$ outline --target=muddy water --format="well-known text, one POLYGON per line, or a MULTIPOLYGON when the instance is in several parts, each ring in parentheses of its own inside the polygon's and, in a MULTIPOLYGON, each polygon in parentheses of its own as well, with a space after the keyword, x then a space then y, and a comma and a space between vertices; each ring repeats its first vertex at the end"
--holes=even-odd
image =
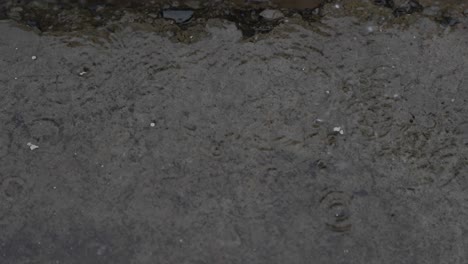
POLYGON ((0 263, 9 263, 409 263, 468 263, 467 238, 468 93, 468 34, 464 3, 448 6, 420 1, 425 9, 396 17, 393 10, 406 4, 396 1, 393 8, 362 1, 337 1, 306 9, 291 9, 263 3, 192 3, 180 1, 151 6, 61 2, 45 6, 26 4, 7 6, 7 19, 0 23, 0 263), (452 25, 438 22, 443 15, 459 21, 452 25), (267 9, 281 13, 267 12, 268 19, 260 14, 267 9))

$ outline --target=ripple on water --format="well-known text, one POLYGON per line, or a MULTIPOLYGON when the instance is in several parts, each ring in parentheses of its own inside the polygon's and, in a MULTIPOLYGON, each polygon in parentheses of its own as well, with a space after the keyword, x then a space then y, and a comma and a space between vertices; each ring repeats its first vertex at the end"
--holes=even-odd
POLYGON ((320 203, 322 214, 325 224, 331 231, 338 232, 346 232, 350 230, 352 226, 351 219, 352 214, 351 213, 350 207, 352 196, 347 194, 344 192, 335 190, 325 189, 323 195, 321 196, 320 203))

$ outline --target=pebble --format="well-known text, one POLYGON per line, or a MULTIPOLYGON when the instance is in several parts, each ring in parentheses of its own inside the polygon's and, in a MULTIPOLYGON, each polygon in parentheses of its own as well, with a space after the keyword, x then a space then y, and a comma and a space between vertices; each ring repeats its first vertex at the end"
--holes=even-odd
POLYGON ((274 20, 279 19, 284 17, 284 15, 281 11, 272 9, 264 9, 260 14, 261 17, 267 20, 274 20))
POLYGON ((32 60, 36 60, 37 58, 37 56, 32 56, 32 58, 31 56, 32 60))
POLYGON ((191 10, 179 10, 171 9, 167 9, 162 11, 162 17, 166 19, 170 19, 175 21, 177 23, 184 23, 189 21, 192 17, 194 12, 191 10))
POLYGON ((339 132, 342 136, 344 134, 344 130, 340 127, 334 127, 333 130, 335 132, 339 132))
POLYGON ((420 12, 424 10, 424 8, 418 1, 414 0, 410 0, 406 2, 404 4, 393 11, 393 15, 396 17, 399 17, 408 14, 412 14, 418 12, 420 12))
POLYGON ((150 124, 151 127, 155 127, 156 124, 153 122, 151 123, 150 124))
POLYGON ((29 143, 28 141, 27 146, 29 146, 30 150, 34 150, 40 147, 36 145, 35 145, 30 142, 29 143))

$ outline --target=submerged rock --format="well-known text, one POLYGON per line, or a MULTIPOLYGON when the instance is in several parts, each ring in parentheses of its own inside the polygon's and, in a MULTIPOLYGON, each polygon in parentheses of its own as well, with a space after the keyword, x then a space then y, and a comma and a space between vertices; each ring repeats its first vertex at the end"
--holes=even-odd
POLYGON ((263 10, 260 14, 261 17, 267 20, 274 20, 279 19, 284 17, 284 15, 281 11, 277 10, 269 9, 263 10))
POLYGON ((399 7, 394 10, 393 13, 395 17, 399 17, 408 14, 410 14, 423 11, 424 8, 418 1, 414 0, 409 0, 411 1, 407 1, 406 3, 399 7))
POLYGON ((194 13, 192 10, 188 10, 170 9, 166 9, 162 11, 162 17, 166 19, 170 19, 175 21, 177 23, 185 23, 189 21, 192 17, 194 13))

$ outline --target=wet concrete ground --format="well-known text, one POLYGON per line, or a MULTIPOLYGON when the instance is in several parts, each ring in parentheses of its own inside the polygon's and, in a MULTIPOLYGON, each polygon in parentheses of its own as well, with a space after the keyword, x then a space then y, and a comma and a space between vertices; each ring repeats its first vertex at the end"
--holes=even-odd
MULTIPOLYGON (((274 8, 285 16, 272 20, 254 18, 265 9, 235 6, 228 9, 235 16, 221 17, 221 8, 208 9, 216 15, 205 17, 196 10, 188 22, 179 23, 163 18, 162 9, 181 10, 167 5, 143 12, 130 9, 101 10, 104 23, 97 25, 77 7, 49 13, 55 19, 41 29, 27 17, 36 9, 8 7, 9 18, 0 22, 0 263, 390 263, 468 263, 467 187, 468 129, 468 32, 463 3, 444 6, 421 1, 425 9, 396 17, 393 9, 368 2, 327 2, 319 10, 274 8), (456 19, 456 23, 444 23, 443 17, 456 19)), ((45 12, 34 21, 45 23, 45 12)))

